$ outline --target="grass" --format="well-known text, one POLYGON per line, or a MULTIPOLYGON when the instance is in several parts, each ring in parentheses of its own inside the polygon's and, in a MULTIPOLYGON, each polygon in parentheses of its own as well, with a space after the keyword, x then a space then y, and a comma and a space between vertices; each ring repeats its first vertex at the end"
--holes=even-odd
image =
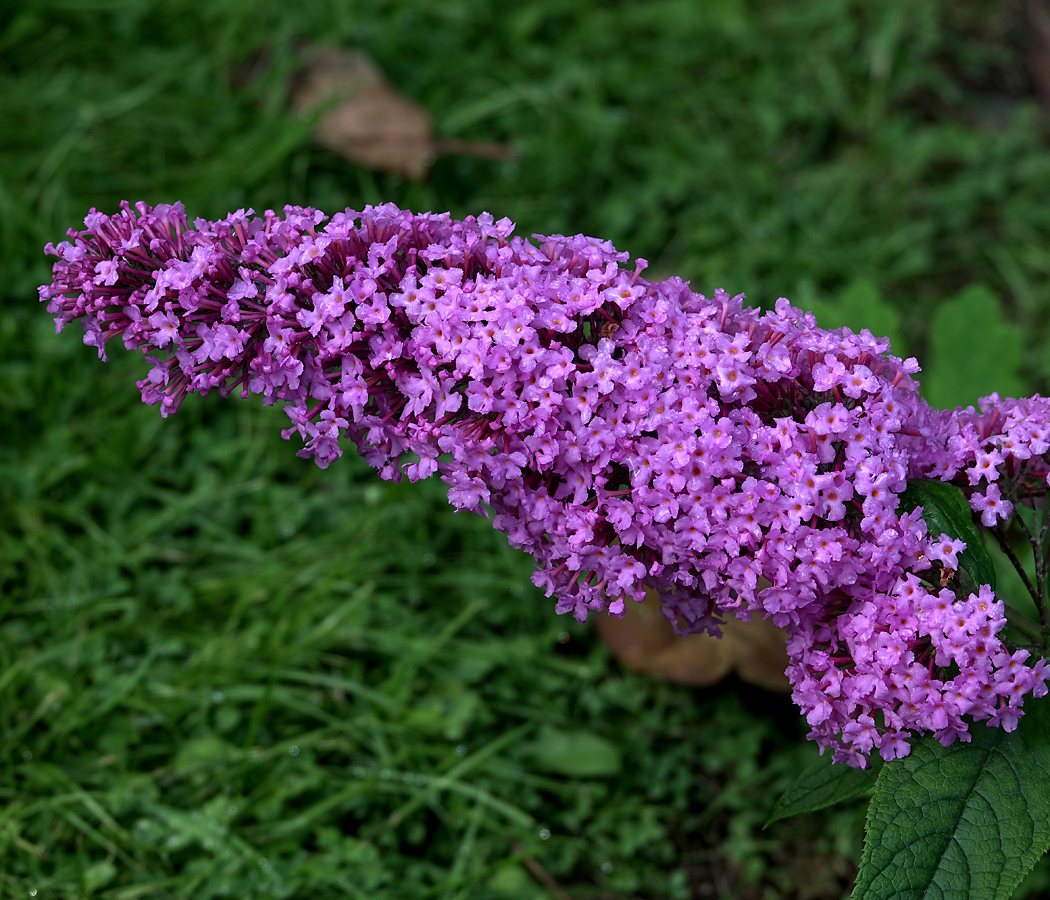
POLYGON ((706 692, 670 686, 618 668, 587 627, 556 616, 527 580, 532 567, 481 519, 450 514, 440 484, 386 485, 352 457, 320 472, 279 439, 280 411, 210 396, 166 421, 137 401, 141 362, 115 349, 103 367, 72 331, 56 337, 34 294, 49 272, 40 248, 97 206, 182 199, 193 216, 305 202, 330 210, 390 199, 408 207, 510 215, 524 232, 595 233, 706 290, 723 285, 765 303, 784 293, 835 315, 864 282, 882 298, 911 352, 939 346, 928 324, 970 282, 986 285, 1021 338, 1017 368, 1027 388, 1046 386, 1050 226, 1045 122, 1024 73, 1021 4, 925 3, 904 7, 815 0, 794 4, 655 0, 647 5, 536 0, 514 9, 480 0, 302 4, 121 0, 74 4, 28 0, 0 14, 0 587, 0 897, 460 898, 645 897, 833 898, 846 894, 859 853, 863 808, 857 804, 760 829, 778 793, 814 752, 789 701, 730 681, 706 692), (296 36, 366 48, 399 88, 432 111, 441 136, 506 141, 519 150, 515 163, 442 157, 424 185, 366 171, 310 145, 307 127, 282 112, 296 36), (273 64, 246 88, 237 76, 264 46, 273 64))

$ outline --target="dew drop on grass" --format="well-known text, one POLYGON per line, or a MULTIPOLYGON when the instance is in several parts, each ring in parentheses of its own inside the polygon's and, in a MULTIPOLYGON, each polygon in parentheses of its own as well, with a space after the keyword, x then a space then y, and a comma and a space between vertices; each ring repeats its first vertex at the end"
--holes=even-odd
POLYGON ((538 833, 541 840, 547 840, 551 837, 551 832, 547 829, 543 828, 538 833))
POLYGON ((299 756, 300 750, 298 746, 293 745, 289 748, 289 752, 290 756, 295 757, 299 756))
POLYGON ((24 751, 22 754, 22 759, 27 762, 32 760, 33 756, 32 752, 28 751, 24 751))
POLYGON ((601 864, 600 868, 603 874, 607 875, 612 873, 614 867, 611 862, 606 861, 601 864))
POLYGON ((462 757, 466 756, 468 752, 468 748, 464 745, 461 744, 456 747, 456 752, 458 756, 462 757))

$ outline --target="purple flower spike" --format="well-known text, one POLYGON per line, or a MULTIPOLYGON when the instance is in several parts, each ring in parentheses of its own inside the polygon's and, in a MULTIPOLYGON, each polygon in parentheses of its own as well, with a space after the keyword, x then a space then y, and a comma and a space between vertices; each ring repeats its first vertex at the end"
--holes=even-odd
POLYGON ((1026 693, 1044 694, 1050 672, 1000 641, 1005 608, 986 585, 964 597, 915 574, 954 564, 965 546, 946 535, 928 535, 919 511, 903 511, 899 499, 909 477, 957 480, 988 527, 1011 516, 999 474, 1047 488, 1050 411, 1045 400, 991 401, 983 411, 934 412, 918 396, 915 361, 891 357, 887 340, 843 329, 828 333, 782 298, 765 314, 718 290, 709 300, 676 278, 650 283, 611 244, 582 236, 513 237, 509 220, 412 213, 387 205, 325 216, 313 209, 285 207, 284 216, 238 211, 222 221, 188 224, 182 206, 124 205, 113 217, 91 211, 84 230, 46 251, 58 257, 52 284, 39 290, 59 328, 78 318, 102 358, 111 337, 146 353, 153 369, 139 384, 144 401, 172 415, 189 393, 260 393, 267 404, 281 400, 304 449, 323 468, 339 457, 348 438, 384 479, 442 477, 454 507, 481 513, 538 562, 533 581, 580 621, 595 610, 622 616, 625 602, 658 589, 665 613, 680 631, 717 631, 721 614, 768 616, 791 633, 789 677, 814 739, 851 765, 864 766, 875 748, 887 759, 908 754, 910 733, 932 731, 945 743, 968 735, 964 715, 1013 728, 1026 693))

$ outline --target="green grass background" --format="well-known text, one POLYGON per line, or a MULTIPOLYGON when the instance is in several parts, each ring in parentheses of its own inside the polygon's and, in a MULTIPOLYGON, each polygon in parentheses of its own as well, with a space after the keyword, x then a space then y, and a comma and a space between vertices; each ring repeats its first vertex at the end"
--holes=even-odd
POLYGON ((373 202, 512 217, 522 232, 589 232, 650 260, 656 274, 688 276, 702 292, 722 287, 769 306, 781 294, 815 310, 825 326, 872 327, 924 362, 923 388, 935 404, 971 403, 982 393, 1045 389, 1050 371, 1050 131, 1023 64, 1028 35, 1021 3, 669 0, 636 3, 589 0, 249 3, 233 0, 16 0, 0 8, 0 897, 19 898, 549 898, 558 896, 624 898, 827 898, 847 895, 860 844, 863 806, 855 804, 760 829, 778 794, 815 752, 787 699, 729 682, 704 692, 669 686, 619 668, 587 627, 556 616, 527 580, 532 565, 478 518, 451 515, 439 484, 386 485, 350 455, 322 473, 278 437, 285 417, 254 402, 196 397, 168 422, 137 399, 142 362, 116 347, 104 366, 72 329, 57 337, 34 292, 50 275, 42 249, 95 206, 110 211, 120 200, 183 201, 192 217, 305 202, 330 211, 373 202), (432 112, 439 136, 506 142, 518 151, 513 163, 442 156, 424 184, 364 170, 310 144, 308 127, 283 111, 298 38, 367 51, 397 88, 432 112), (247 86, 239 76, 263 49, 270 65, 247 86))

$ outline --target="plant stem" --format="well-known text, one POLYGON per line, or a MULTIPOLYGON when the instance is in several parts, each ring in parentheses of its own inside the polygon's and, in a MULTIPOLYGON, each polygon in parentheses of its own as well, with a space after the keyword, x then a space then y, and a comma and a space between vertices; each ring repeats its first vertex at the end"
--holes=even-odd
MULTIPOLYGON (((1017 510, 1015 517, 1026 536, 1032 548, 1035 570, 1036 582, 1033 595, 1040 615, 1040 620, 1044 626, 1050 626, 1050 612, 1045 601, 1045 579, 1044 566, 1041 559, 1039 543, 1029 528, 1021 512, 1017 510)), ((1011 555, 1011 560, 1021 573, 1031 592, 1033 590, 1018 561, 1011 555)), ((1038 521, 1033 501, 1033 521, 1038 521)))
POLYGON ((1050 626, 1050 618, 1044 598, 1032 583, 1027 573, 1014 552, 1007 539, 1005 532, 1002 527, 997 527, 994 532, 1000 547, 1009 559, 1021 578, 1039 611, 1040 621, 1043 626, 1050 626))
POLYGON ((1038 544, 1035 550, 1035 564, 1038 572, 1042 573, 1044 577, 1044 585, 1047 567, 1050 562, 1050 545, 1047 544, 1050 537, 1050 503, 1044 497, 1043 510, 1043 518, 1039 533, 1038 544))

